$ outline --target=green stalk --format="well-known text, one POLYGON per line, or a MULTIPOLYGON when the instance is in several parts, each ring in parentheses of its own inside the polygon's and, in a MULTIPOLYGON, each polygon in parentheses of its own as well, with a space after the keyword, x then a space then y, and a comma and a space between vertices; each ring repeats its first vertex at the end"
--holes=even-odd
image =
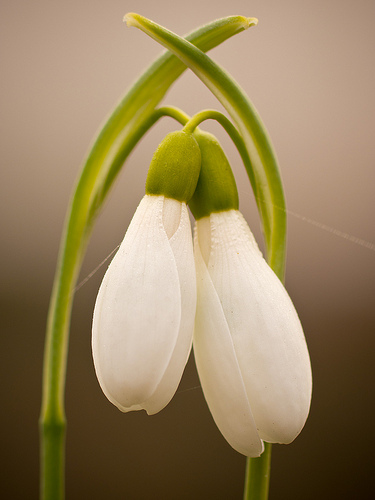
MULTIPOLYGON (((286 215, 284 194, 276 156, 267 132, 257 112, 245 93, 235 81, 219 66, 201 51, 186 40, 145 18, 137 14, 131 13, 126 16, 128 25, 137 27, 172 52, 193 71, 218 99, 235 122, 242 137, 251 161, 250 165, 253 170, 249 171, 245 163, 250 180, 255 186, 254 192, 262 223, 267 251, 268 263, 283 282, 285 271, 286 243, 286 215)), ((270 472, 271 445, 266 443, 265 452, 258 458, 247 458, 247 470, 245 486, 245 498, 253 500, 266 500, 268 496, 270 472)), ((257 25, 257 20, 249 19, 249 23, 257 25)))
MULTIPOLYGON (((129 154, 141 138, 160 116, 155 110, 156 105, 160 102, 173 82, 179 77, 186 68, 175 56, 167 52, 156 61, 150 67, 133 86, 115 109, 97 138, 84 164, 69 207, 62 239, 48 316, 44 359, 42 405, 40 419, 41 445, 41 497, 45 500, 59 500, 64 498, 65 429, 66 425, 64 402, 67 354, 71 312, 74 290, 89 237, 95 219, 118 173, 129 154)), ((247 18, 236 16, 215 21, 191 33, 186 38, 206 52, 249 26, 247 18)))
POLYGON ((257 458, 247 458, 245 479, 244 500, 268 500, 270 474, 271 456, 272 445, 269 443, 264 443, 265 447, 263 454, 257 458))

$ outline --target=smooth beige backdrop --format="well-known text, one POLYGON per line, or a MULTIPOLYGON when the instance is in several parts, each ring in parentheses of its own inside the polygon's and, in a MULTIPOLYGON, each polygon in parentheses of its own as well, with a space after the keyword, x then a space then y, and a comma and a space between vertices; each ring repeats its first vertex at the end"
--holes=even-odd
MULTIPOLYGON (((270 500, 369 499, 373 490, 374 409, 375 229, 374 220, 375 90, 375 2, 371 0, 256 0, 122 1, 118 0, 32 1, 2 0, 0 7, 1 93, 1 171, 0 222, 1 226, 0 375, 2 393, 0 498, 33 500, 38 494, 38 421, 45 320, 65 211, 80 164, 96 131, 123 92, 160 51, 159 45, 134 28, 128 29, 122 21, 124 13, 134 10, 181 34, 215 18, 236 14, 259 17, 259 25, 229 40, 210 54, 233 75, 251 98, 269 130, 279 158, 289 211, 289 235, 286 285, 300 313, 312 357, 314 390, 310 419, 299 438, 291 446, 274 446, 270 500)), ((104 398, 95 378, 90 351, 90 322, 95 296, 106 265, 77 292, 73 314, 67 385, 67 499, 240 499, 245 459, 230 448, 215 427, 202 395, 192 359, 189 363, 177 395, 166 409, 151 418, 142 413, 123 415, 104 398)), ((148 134, 130 158, 95 228, 82 271, 84 279, 121 240, 142 193, 148 164, 160 139, 177 125, 167 118, 148 134)), ((222 108, 193 74, 186 73, 173 87, 164 102, 182 107, 191 114, 207 107, 222 108)), ((237 154, 218 126, 207 126, 220 137, 235 170, 243 211, 262 247, 259 222, 249 185, 237 154)))

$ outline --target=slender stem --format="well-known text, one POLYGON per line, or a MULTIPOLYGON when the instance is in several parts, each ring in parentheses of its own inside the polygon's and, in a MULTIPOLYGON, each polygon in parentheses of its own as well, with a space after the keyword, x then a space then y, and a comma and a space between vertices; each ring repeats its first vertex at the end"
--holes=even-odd
POLYGON ((40 430, 43 437, 43 445, 41 448, 41 463, 42 467, 41 474, 42 479, 41 484, 41 498, 57 500, 63 500, 65 492, 64 484, 65 474, 65 438, 66 424, 61 418, 60 421, 52 419, 50 422, 44 421, 40 421, 40 430))
POLYGON ((225 116, 215 110, 212 110, 208 109, 199 112, 192 117, 184 127, 184 131, 188 133, 192 133, 197 126, 204 121, 208 119, 215 119, 213 115, 218 114, 225 116))
POLYGON ((257 458, 247 458, 245 479, 244 500, 267 500, 269 491, 270 470, 271 462, 271 455, 272 445, 269 443, 264 443, 265 449, 262 455, 257 458))
POLYGON ((157 108, 155 111, 155 115, 162 117, 166 117, 165 116, 173 118, 181 124, 184 125, 189 121, 190 117, 190 116, 180 109, 172 106, 162 106, 164 107, 157 108))
MULTIPOLYGON (((84 253, 92 226, 92 221, 82 227, 82 208, 78 209, 74 204, 78 201, 81 206, 88 197, 83 190, 76 189, 76 195, 73 199, 66 231, 65 241, 61 249, 50 305, 47 326, 43 373, 43 392, 40 422, 41 450, 41 498, 47 500, 59 500, 64 498, 64 469, 66 420, 64 406, 64 399, 66 372, 71 310, 74 296, 74 290, 78 277, 84 253), (76 234, 81 229, 81 239, 78 246, 76 234)), ((129 141, 129 150, 133 148, 141 138, 155 123, 160 117, 159 113, 153 112, 135 129, 129 141)))

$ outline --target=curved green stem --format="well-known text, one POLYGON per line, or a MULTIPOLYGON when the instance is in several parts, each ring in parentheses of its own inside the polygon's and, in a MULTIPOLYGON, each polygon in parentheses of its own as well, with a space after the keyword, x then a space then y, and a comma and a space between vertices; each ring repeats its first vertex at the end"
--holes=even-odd
MULTIPOLYGON (((58 262, 50 304, 47 326, 43 374, 42 406, 40 420, 41 442, 41 497, 46 500, 62 499, 64 495, 64 459, 65 425, 64 397, 69 331, 73 294, 88 240, 96 216, 118 173, 129 154, 140 139, 161 115, 154 113, 156 107, 172 84, 186 69, 185 65, 170 53, 166 53, 153 63, 128 92, 116 108, 98 136, 85 162, 69 207, 60 249, 58 262)), ((197 30, 186 37, 204 51, 211 49, 235 34, 249 27, 247 19, 240 16, 235 16, 215 21, 197 30)))
MULTIPOLYGON (((64 399, 66 368, 71 312, 74 295, 74 288, 77 282, 79 272, 95 214, 97 210, 89 212, 90 208, 88 201, 81 192, 78 185, 72 204, 70 214, 65 231, 66 235, 62 246, 51 298, 47 326, 43 373, 43 383, 42 404, 40 420, 41 444, 41 499, 62 500, 64 496, 65 431, 66 423, 64 404, 64 399), (83 225, 84 215, 90 218, 90 224, 83 225), (85 213, 82 206, 85 200, 87 204, 85 213)), ((139 140, 160 117, 157 113, 152 113, 130 138, 129 145, 136 144, 139 140)))
POLYGON ((170 117, 174 119, 182 125, 186 125, 186 123, 190 120, 190 116, 180 109, 172 106, 165 106, 158 108, 157 108, 154 113, 161 117, 170 117))
POLYGON ((204 121, 209 119, 216 120, 225 130, 231 138, 239 153, 245 167, 254 193, 255 199, 258 199, 257 184, 255 180, 254 170, 244 141, 237 129, 227 117, 217 110, 203 110, 192 117, 184 127, 184 130, 192 132, 196 127, 204 121))
MULTIPOLYGON (((267 251, 268 263, 283 282, 285 271, 286 233, 286 215, 284 194, 276 157, 267 132, 258 114, 246 95, 236 82, 219 66, 198 49, 182 38, 147 19, 137 14, 128 14, 127 19, 128 25, 137 27, 175 54, 194 72, 219 100, 237 125, 244 142, 253 167, 256 202, 261 216, 267 251)), ((265 443, 265 451, 260 458, 248 459, 245 498, 253 500, 264 500, 268 498, 270 466, 271 445, 265 443)))
MULTIPOLYGON (((137 14, 131 13, 126 16, 128 25, 137 27, 178 56, 202 81, 207 86, 223 105, 237 125, 242 136, 252 163, 254 171, 257 194, 256 200, 261 217, 265 239, 269 264, 282 281, 285 269, 286 223, 285 200, 276 157, 266 129, 254 107, 242 89, 225 71, 200 50, 189 42, 159 25, 137 14)), ((258 21, 253 18, 249 18, 249 25, 254 25, 258 21)))

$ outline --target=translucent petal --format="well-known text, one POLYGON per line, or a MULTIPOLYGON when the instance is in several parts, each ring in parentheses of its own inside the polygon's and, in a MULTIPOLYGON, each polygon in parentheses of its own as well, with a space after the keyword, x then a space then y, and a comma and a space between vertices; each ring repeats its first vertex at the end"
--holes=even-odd
MULTIPOLYGON (((94 362, 99 382, 108 399, 123 411, 135 410, 144 408, 144 403, 152 396, 160 383, 169 364, 179 335, 181 320, 181 291, 176 261, 163 224, 163 212, 164 196, 145 196, 140 203, 118 252, 108 268, 99 291, 94 311, 93 328, 93 350, 94 362)), ((181 203, 177 202, 169 217, 181 217, 181 203)))
POLYGON ((291 442, 301 431, 309 411, 311 395, 311 371, 308 352, 301 325, 294 307, 284 287, 263 258, 246 222, 237 210, 210 214, 210 227, 209 231, 211 244, 207 267, 214 287, 219 297, 227 321, 243 380, 259 434, 265 441, 285 443, 291 442))
POLYGON ((263 444, 259 437, 249 403, 241 372, 232 340, 219 298, 215 290, 199 247, 196 234, 194 250, 196 266, 198 295, 196 319, 194 337, 194 354, 203 391, 213 417, 220 431, 232 447, 244 455, 254 457, 259 456, 263 450, 263 444))

